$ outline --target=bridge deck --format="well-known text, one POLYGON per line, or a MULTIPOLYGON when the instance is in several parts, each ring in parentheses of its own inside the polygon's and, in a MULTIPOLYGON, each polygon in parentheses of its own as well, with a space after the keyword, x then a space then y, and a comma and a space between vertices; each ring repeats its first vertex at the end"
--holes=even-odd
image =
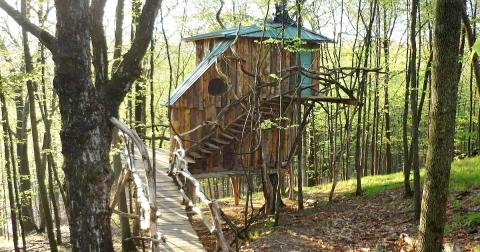
MULTIPOLYGON (((185 207, 182 203, 182 197, 177 187, 172 178, 167 175, 169 167, 169 152, 161 149, 157 149, 156 154, 156 185, 157 191, 156 193, 157 205, 160 215, 157 221, 157 229, 166 239, 166 243, 159 244, 159 251, 205 251, 202 244, 199 239, 190 222, 186 212, 185 207)), ((138 167, 143 165, 141 160, 137 160, 138 167)))

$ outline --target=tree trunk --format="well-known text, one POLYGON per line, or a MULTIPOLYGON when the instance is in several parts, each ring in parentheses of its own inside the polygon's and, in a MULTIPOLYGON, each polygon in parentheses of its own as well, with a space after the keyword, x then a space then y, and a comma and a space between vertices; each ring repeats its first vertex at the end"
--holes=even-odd
POLYGON ((0 92, 0 98, 2 119, 3 139, 4 148, 6 164, 5 168, 6 170, 6 178, 8 190, 8 196, 10 208, 10 217, 11 221, 13 238, 14 248, 15 251, 19 251, 18 240, 17 210, 16 203, 13 186, 12 171, 12 164, 13 160, 11 159, 10 146, 11 142, 9 142, 8 135, 9 126, 8 123, 9 122, 8 118, 6 100, 4 94, 0 92))
POLYGON ((52 205, 54 217, 56 233, 56 240, 58 244, 62 244, 61 228, 61 223, 58 203, 58 199, 55 196, 54 188, 53 171, 53 165, 51 161, 54 159, 50 159, 46 158, 48 173, 48 189, 50 198, 52 205))
MULTIPOLYGON (((362 128, 362 107, 358 108, 357 122, 356 131, 356 141, 355 158, 356 180, 356 195, 358 196, 363 194, 362 190, 361 179, 363 170, 361 163, 361 155, 363 151, 361 141, 363 129, 362 128)), ((371 45, 371 32, 373 23, 375 16, 375 11, 378 1, 374 0, 370 7, 370 11, 371 15, 367 29, 367 33, 365 39, 365 47, 364 51, 365 55, 363 64, 364 68, 368 66, 369 53, 369 49, 371 45)), ((359 86, 359 94, 358 96, 361 103, 364 103, 366 91, 367 72, 363 71, 359 86)))
POLYGON ((410 79, 410 85, 411 89, 410 96, 410 102, 412 114, 412 140, 409 155, 409 159, 407 163, 410 167, 408 168, 409 172, 413 167, 414 175, 414 204, 415 218, 418 220, 420 216, 421 201, 420 194, 420 184, 419 161, 419 113, 422 113, 418 109, 418 93, 417 70, 416 64, 417 58, 416 29, 417 20, 418 0, 412 0, 410 12, 411 25, 410 28, 410 40, 411 50, 409 63, 410 79))
MULTIPOLYGON (((462 19, 466 33, 467 40, 471 51, 473 51, 472 48, 476 41, 475 35, 475 31, 470 22, 470 20, 466 11, 466 6, 464 5, 462 13, 462 19)), ((480 65, 478 56, 478 52, 473 52, 471 62, 472 66, 472 70, 474 74, 476 82, 477 100, 479 105, 480 103, 480 65)), ((477 140, 477 148, 480 148, 480 110, 478 111, 478 119, 477 140)))
MULTIPOLYGON (((34 155, 38 184, 40 203, 43 213, 42 219, 44 219, 47 230, 48 238, 52 252, 57 250, 53 226, 53 221, 50 213, 50 209, 46 186, 45 183, 45 167, 42 163, 40 149, 40 141, 38 133, 35 100, 35 94, 34 96, 35 88, 32 80, 27 80, 28 106, 29 105, 32 136, 34 155)), ((28 73, 33 73, 33 68, 32 57, 29 50, 27 31, 23 28, 23 41, 25 65, 25 71, 28 73)), ((25 18, 27 5, 26 0, 22 0, 22 11, 25 18)))
POLYGON ((448 186, 453 155, 456 109, 459 74, 459 68, 454 67, 458 62, 460 35, 460 24, 462 12, 462 0, 439 0, 434 2, 435 17, 433 53, 432 86, 431 91, 432 95, 429 131, 429 143, 428 147, 422 209, 419 230, 419 251, 442 251, 442 246, 448 195, 448 186))
POLYGON ((259 161, 261 166, 261 178, 263 194, 265 199, 265 213, 266 215, 273 214, 274 212, 274 199, 275 195, 273 193, 273 186, 270 181, 268 168, 265 161, 264 162, 264 157, 262 148, 260 146, 260 148, 259 152, 261 156, 259 161))
POLYGON ((384 51, 385 69, 386 75, 385 73, 384 86, 384 113, 385 127, 386 145, 385 149, 386 167, 386 173, 388 174, 392 172, 392 158, 391 141, 392 143, 391 132, 390 112, 389 95, 388 89, 390 74, 390 49, 389 51, 390 41, 389 35, 388 33, 389 29, 387 25, 386 10, 384 10, 384 38, 383 43, 384 51))
MULTIPOLYGON (((17 117, 17 130, 16 128, 17 136, 17 155, 19 162, 19 172, 21 176, 20 185, 22 208, 22 214, 24 218, 24 231, 27 232, 33 231, 36 227, 35 225, 33 212, 31 192, 31 178, 28 159, 27 130, 27 115, 28 113, 23 100, 23 88, 19 87, 17 92, 18 96, 16 97, 17 117)), ((28 39, 26 30, 22 28, 22 38, 25 62, 31 61, 31 58, 28 46, 28 39)), ((21 12, 23 16, 26 16, 27 10, 27 5, 26 0, 21 0, 21 12)))

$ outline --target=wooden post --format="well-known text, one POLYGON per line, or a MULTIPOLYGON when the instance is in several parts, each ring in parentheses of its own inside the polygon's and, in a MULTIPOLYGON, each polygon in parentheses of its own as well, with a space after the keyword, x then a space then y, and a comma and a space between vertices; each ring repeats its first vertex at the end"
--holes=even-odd
POLYGON ((210 202, 209 207, 212 214, 212 219, 214 224, 215 230, 215 234, 217 238, 217 242, 216 247, 217 245, 217 251, 227 252, 230 251, 228 244, 223 234, 223 232, 221 224, 221 216, 220 216, 218 203, 215 200, 210 202))
MULTIPOLYGON (((190 198, 193 204, 197 203, 196 202, 195 186, 194 186, 192 182, 187 179, 187 180, 185 184, 185 192, 188 198, 190 198)), ((188 201, 187 203, 184 199, 184 204, 188 206, 188 201)))
POLYGON ((234 198, 234 206, 238 206, 239 205, 240 189, 239 178, 235 176, 231 176, 230 178, 232 186, 232 190, 234 198))

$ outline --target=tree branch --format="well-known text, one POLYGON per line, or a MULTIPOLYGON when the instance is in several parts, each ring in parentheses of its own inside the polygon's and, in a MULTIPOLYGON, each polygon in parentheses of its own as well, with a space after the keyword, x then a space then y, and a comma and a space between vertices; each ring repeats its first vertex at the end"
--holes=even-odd
POLYGON ((220 0, 220 6, 217 12, 216 13, 216 19, 218 23, 222 29, 225 29, 225 27, 221 20, 220 16, 223 8, 224 6, 224 1, 222 0, 220 0))
POLYGON ((38 26, 29 21, 27 18, 23 17, 21 13, 16 10, 11 6, 4 0, 0 0, 0 8, 2 9, 11 17, 23 28, 29 32, 38 39, 39 39, 42 44, 47 48, 55 55, 57 50, 57 39, 47 31, 42 29, 38 26))
POLYGON ((108 79, 108 58, 107 45, 103 25, 104 7, 105 9, 106 0, 93 0, 90 7, 91 19, 91 33, 93 56, 93 63, 95 70, 95 81, 96 85, 101 85, 105 83, 108 79))
POLYGON ((152 38, 154 27, 155 19, 160 6, 161 0, 147 0, 141 13, 139 22, 136 28, 136 34, 130 49, 128 51, 124 56, 123 59, 113 74, 111 79, 106 86, 102 89, 102 93, 108 103, 115 108, 119 106, 125 96, 131 88, 133 81, 139 77, 141 73, 141 63, 152 38))
POLYGON ((112 72, 114 72, 117 68, 120 62, 119 61, 121 57, 122 53, 123 39, 123 31, 124 9, 124 0, 118 0, 117 2, 115 20, 115 38, 114 47, 115 45, 113 56, 113 61, 112 72))

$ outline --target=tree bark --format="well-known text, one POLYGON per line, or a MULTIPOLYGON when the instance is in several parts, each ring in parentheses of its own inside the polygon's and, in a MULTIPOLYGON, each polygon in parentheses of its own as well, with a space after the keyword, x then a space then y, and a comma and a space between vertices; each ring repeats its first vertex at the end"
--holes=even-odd
POLYGON ((141 62, 149 45, 153 32, 155 18, 160 5, 160 0, 146 0, 141 14, 132 45, 110 78, 108 78, 108 60, 106 56, 106 46, 102 23, 105 0, 93 0, 89 7, 90 0, 67 0, 55 2, 57 22, 56 27, 56 37, 36 26, 23 17, 4 0, 0 0, 0 7, 16 20, 20 25, 39 39, 52 52, 55 65, 54 88, 59 97, 62 128, 60 135, 64 160, 63 168, 65 175, 65 189, 67 196, 67 212, 69 216, 70 236, 73 251, 113 251, 110 222, 109 194, 113 178, 113 174, 109 160, 113 126, 109 121, 109 118, 118 116, 118 109, 126 94, 130 91, 133 81, 138 78, 141 72, 141 62))
POLYGON ((422 208, 419 230, 419 251, 441 251, 446 217, 446 211, 451 164, 453 157, 455 123, 459 74, 459 68, 454 67, 458 62, 460 35, 460 27, 462 11, 462 0, 438 0, 434 2, 435 17, 433 47, 432 84, 431 92, 432 94, 428 146, 422 208))

